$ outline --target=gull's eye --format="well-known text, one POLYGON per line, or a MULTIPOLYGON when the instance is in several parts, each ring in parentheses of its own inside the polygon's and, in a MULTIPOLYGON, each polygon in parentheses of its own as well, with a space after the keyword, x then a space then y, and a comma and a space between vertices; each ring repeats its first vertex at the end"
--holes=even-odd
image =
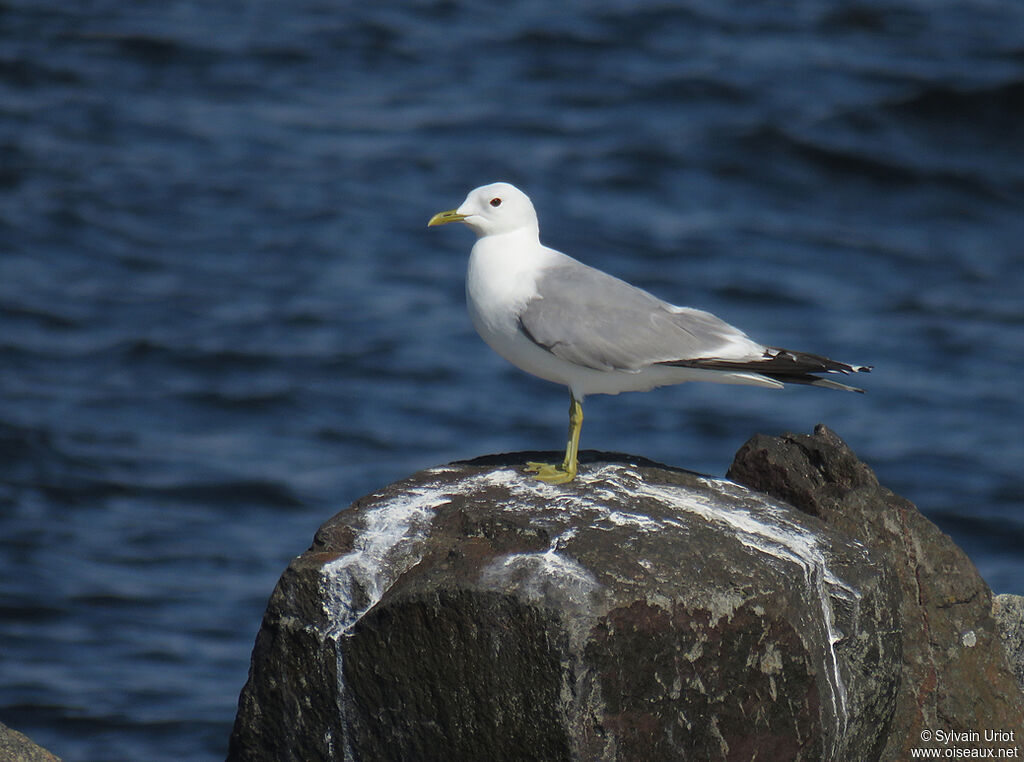
POLYGON ((493 207, 498 207, 502 204, 502 199, 497 197, 491 199, 490 204, 493 207))

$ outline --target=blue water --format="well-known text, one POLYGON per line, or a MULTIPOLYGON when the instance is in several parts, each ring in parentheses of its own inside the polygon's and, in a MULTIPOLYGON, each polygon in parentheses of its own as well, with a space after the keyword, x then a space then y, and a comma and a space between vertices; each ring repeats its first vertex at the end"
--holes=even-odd
POLYGON ((864 396, 801 388, 779 391, 697 385, 587 400, 583 447, 623 451, 713 474, 723 474, 737 448, 754 432, 808 431, 820 420, 838 431, 891 488, 913 500, 968 552, 994 590, 1024 593, 1024 132, 1024 3, 981 0, 745 2, 397 3, 3 0, 0 4, 0 718, 69 760, 194 760, 222 758, 265 601, 287 561, 306 548, 318 524, 362 494, 423 467, 497 451, 563 446, 566 393, 509 367, 475 336, 464 310, 462 278, 472 235, 462 228, 426 229, 429 216, 457 205, 471 187, 499 179, 518 183, 536 201, 545 242, 680 303, 711 310, 769 343, 875 365, 864 396))

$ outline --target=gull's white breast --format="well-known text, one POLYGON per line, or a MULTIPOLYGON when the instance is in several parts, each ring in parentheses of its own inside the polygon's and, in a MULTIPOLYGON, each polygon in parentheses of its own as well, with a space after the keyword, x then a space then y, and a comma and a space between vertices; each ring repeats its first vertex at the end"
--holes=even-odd
POLYGON ((570 374, 575 367, 540 347, 522 333, 519 323, 519 315, 530 300, 537 297, 537 279, 544 268, 556 262, 561 255, 537 243, 535 231, 523 230, 480 238, 473 247, 468 264, 466 283, 467 306, 474 326, 481 337, 500 356, 529 373, 553 382, 571 385, 570 374))

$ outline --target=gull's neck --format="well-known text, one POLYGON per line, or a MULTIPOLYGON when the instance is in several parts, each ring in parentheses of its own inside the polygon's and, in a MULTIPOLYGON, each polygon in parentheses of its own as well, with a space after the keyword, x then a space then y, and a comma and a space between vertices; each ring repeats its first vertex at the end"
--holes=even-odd
POLYGON ((470 260, 471 264, 487 272, 489 277, 508 278, 529 274, 551 262, 553 252, 540 243, 537 227, 523 227, 512 231, 480 237, 472 248, 470 260))

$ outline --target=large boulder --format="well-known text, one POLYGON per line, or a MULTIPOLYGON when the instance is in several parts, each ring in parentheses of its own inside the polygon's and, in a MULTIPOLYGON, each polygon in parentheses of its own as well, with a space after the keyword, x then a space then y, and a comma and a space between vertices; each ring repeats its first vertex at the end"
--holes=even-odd
POLYGON ((963 551, 908 501, 880 485, 873 472, 830 430, 820 424, 812 435, 755 436, 740 449, 727 475, 731 479, 773 496, 823 520, 829 528, 860 541, 886 562, 902 588, 896 626, 902 642, 902 677, 896 713, 882 759, 910 759, 914 747, 951 747, 941 739, 956 739, 960 749, 1009 749, 1009 754, 1021 754, 1018 744, 1024 742, 1024 704, 992 614, 993 594, 963 551), (985 730, 1013 734, 985 741, 985 730))
POLYGON ((610 760, 879 759, 887 742, 900 688, 899 590, 889 562, 844 531, 743 486, 622 456, 588 455, 575 483, 549 486, 521 473, 522 454, 432 468, 363 498, 321 526, 310 549, 291 563, 273 592, 257 641, 230 744, 230 760, 610 760))

